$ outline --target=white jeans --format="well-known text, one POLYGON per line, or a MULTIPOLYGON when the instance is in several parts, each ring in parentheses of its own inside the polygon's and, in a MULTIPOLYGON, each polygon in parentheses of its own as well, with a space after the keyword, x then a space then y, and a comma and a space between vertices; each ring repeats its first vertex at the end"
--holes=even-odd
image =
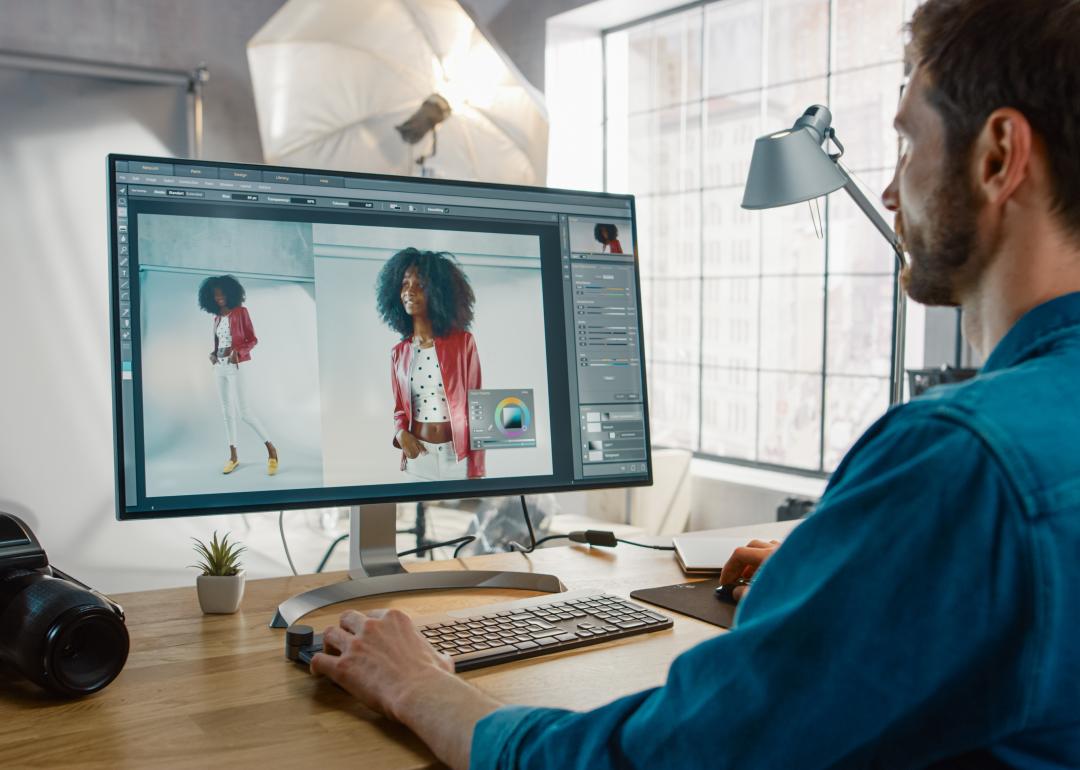
POLYGON ((264 428, 247 404, 246 387, 246 367, 220 360, 213 366, 224 419, 227 443, 231 447, 237 446, 237 416, 250 426, 264 443, 270 440, 264 428))
POLYGON ((421 454, 415 459, 406 459, 406 473, 423 480, 463 480, 467 478, 467 460, 458 461, 454 447, 453 442, 435 444, 418 439, 416 440, 427 449, 427 454, 421 454))

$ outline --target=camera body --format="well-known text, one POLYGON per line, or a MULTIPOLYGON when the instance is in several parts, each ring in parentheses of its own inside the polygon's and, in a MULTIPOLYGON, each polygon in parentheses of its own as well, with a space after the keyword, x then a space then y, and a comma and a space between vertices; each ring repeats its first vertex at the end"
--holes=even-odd
POLYGON ((57 694, 70 697, 91 694, 107 686, 123 668, 129 651, 129 638, 122 608, 104 596, 50 565, 43 549, 27 525, 14 515, 0 512, 0 663, 6 663, 42 687, 57 694))

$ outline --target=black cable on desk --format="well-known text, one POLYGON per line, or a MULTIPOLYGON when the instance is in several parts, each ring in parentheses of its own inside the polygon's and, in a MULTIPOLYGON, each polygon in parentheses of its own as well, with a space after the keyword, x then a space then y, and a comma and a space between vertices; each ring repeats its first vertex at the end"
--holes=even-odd
POLYGON ((454 545, 458 546, 453 555, 456 557, 461 548, 475 541, 475 536, 468 535, 450 540, 437 543, 425 544, 417 548, 411 549, 397 553, 398 557, 417 554, 443 547, 454 545))
POLYGON ((568 539, 574 542, 600 547, 614 547, 618 543, 661 551, 675 551, 673 546, 654 545, 639 543, 615 537, 612 532, 603 530, 589 530, 585 531, 574 531, 567 534, 558 534, 546 536, 534 543, 533 549, 547 542, 559 539, 568 539))
POLYGON ((630 541, 619 538, 617 542, 638 547, 664 551, 675 551, 675 546, 665 546, 644 544, 630 541))

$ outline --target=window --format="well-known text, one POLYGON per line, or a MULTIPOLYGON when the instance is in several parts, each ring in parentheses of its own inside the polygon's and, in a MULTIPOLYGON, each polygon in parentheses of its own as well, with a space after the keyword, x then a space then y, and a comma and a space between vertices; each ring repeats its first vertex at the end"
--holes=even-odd
POLYGON ((892 123, 903 77, 901 26, 914 8, 915 0, 715 0, 603 32, 605 189, 634 192, 637 198, 646 349, 654 444, 689 448, 702 455, 819 473, 831 472, 857 437, 887 407, 891 361, 894 279, 892 250, 846 196, 834 195, 817 204, 825 227, 820 237, 807 204, 760 212, 739 207, 754 140, 768 131, 790 126, 808 105, 820 103, 831 107, 838 136, 848 150, 844 160, 875 202, 891 174, 898 153, 892 123))

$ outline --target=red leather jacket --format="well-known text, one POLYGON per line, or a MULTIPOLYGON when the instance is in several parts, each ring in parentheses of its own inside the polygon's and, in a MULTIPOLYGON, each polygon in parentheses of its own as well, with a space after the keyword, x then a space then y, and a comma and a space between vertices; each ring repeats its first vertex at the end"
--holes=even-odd
MULTIPOLYGON (((240 306, 232 309, 226 316, 229 321, 232 340, 232 348, 236 353, 238 362, 250 361, 250 351, 258 342, 246 307, 240 306)), ((216 330, 223 316, 217 315, 214 319, 213 351, 217 351, 217 341, 216 330)))
MULTIPOLYGON (((435 338, 435 349, 449 408, 454 446, 458 461, 467 459, 467 478, 482 478, 485 474, 485 451, 470 449, 468 413, 468 390, 481 388, 481 368, 474 338, 469 332, 455 331, 443 337, 435 338)), ((394 401, 394 432, 393 445, 400 447, 396 437, 400 430, 408 431, 411 425, 411 403, 409 378, 413 353, 412 338, 405 338, 393 347, 391 355, 391 376, 394 401)), ((406 456, 402 451, 401 470, 405 469, 406 456)))

